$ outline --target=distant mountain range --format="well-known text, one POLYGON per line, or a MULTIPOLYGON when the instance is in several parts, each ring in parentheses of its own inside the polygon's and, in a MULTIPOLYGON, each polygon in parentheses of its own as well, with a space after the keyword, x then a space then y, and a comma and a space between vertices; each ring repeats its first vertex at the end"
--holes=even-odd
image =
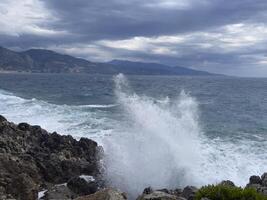
POLYGON ((122 73, 132 75, 214 75, 207 72, 194 70, 192 69, 181 67, 173 67, 165 65, 154 63, 135 62, 129 61, 118 60, 114 60, 110 62, 104 63, 91 62, 87 60, 74 57, 67 55, 60 54, 50 50, 38 49, 32 49, 25 51, 21 52, 17 52, 1 47, 0 48, 0 72, 17 72, 40 73, 78 73, 101 74, 115 74, 122 73))

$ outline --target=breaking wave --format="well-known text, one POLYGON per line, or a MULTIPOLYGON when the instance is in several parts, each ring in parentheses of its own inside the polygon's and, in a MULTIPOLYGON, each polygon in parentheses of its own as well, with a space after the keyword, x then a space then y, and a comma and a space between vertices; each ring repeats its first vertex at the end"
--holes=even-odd
POLYGON ((199 117, 198 104, 196 100, 184 91, 179 94, 176 100, 172 101, 167 98, 159 101, 147 96, 140 96, 133 92, 129 85, 127 79, 121 74, 115 77, 116 92, 118 103, 123 106, 124 118, 118 129, 113 131, 111 136, 105 138, 104 144, 106 156, 105 158, 106 172, 107 179, 111 185, 117 187, 133 196, 140 193, 146 187, 151 186, 155 188, 170 188, 181 187, 187 185, 194 185, 199 186, 205 184, 217 183, 222 180, 229 179, 240 185, 245 185, 248 181, 248 177, 253 174, 259 174, 266 171, 267 158, 267 154, 263 147, 267 145, 266 142, 242 140, 237 141, 225 140, 219 138, 215 139, 208 138, 201 130, 199 117))

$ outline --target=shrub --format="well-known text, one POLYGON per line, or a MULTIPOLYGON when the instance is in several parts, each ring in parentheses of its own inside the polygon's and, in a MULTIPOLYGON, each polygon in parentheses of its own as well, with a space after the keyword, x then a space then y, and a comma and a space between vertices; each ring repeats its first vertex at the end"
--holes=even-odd
POLYGON ((196 193, 195 200, 200 200, 200 199, 205 197, 211 200, 267 200, 267 196, 257 193, 256 189, 250 188, 244 188, 230 186, 224 185, 209 185, 203 187, 196 193))

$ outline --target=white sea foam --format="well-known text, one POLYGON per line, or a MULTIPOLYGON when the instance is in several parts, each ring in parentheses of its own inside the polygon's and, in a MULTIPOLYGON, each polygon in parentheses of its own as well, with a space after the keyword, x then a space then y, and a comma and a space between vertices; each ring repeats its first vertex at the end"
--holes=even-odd
POLYGON ((122 191, 126 191, 133 196, 140 193, 145 187, 151 186, 155 188, 172 188, 180 186, 191 185, 199 186, 205 184, 216 183, 225 179, 229 179, 240 185, 245 185, 248 181, 249 176, 253 174, 259 174, 266 171, 267 161, 267 154, 263 147, 267 145, 267 142, 254 142, 246 140, 235 141, 231 140, 229 141, 218 138, 213 140, 208 138, 201 130, 198 117, 198 105, 196 100, 182 91, 175 102, 165 101, 160 103, 147 96, 139 96, 132 91, 129 86, 125 77, 120 74, 115 79, 118 102, 123 105, 125 114, 127 118, 128 123, 120 124, 120 128, 114 132, 112 136, 106 138, 104 144, 106 156, 105 160, 107 180, 114 186, 119 187, 122 191))
POLYGON ((114 106, 112 105, 80 105, 76 106, 64 105, 57 105, 45 102, 45 101, 34 99, 25 99, 15 96, 11 93, 1 90, 0 91, 0 114, 4 115, 7 119, 16 123, 25 122, 32 124, 36 124, 41 126, 47 130, 51 132, 56 131, 62 134, 70 134, 77 138, 84 137, 90 137, 97 140, 102 137, 106 134, 110 134, 110 127, 112 123, 104 111, 98 110, 93 110, 90 108, 106 108, 114 106))
POLYGON ((94 104, 90 105, 82 105, 78 107, 85 108, 111 108, 117 106, 116 104, 112 104, 102 105, 97 104, 94 104))
POLYGON ((18 97, 11 93, 0 90, 0 114, 17 123, 24 121, 33 124, 37 124, 48 130, 66 134, 70 134, 77 138, 82 137, 88 137, 100 141, 104 138, 105 158, 105 164, 107 168, 107 178, 113 186, 119 187, 123 191, 135 195, 148 186, 159 188, 167 188, 189 185, 199 185, 215 183, 225 179, 229 179, 242 186, 246 184, 250 175, 257 174, 259 175, 267 170, 267 154, 266 150, 267 138, 262 135, 257 135, 250 133, 244 135, 236 134, 236 135, 211 139, 203 133, 199 117, 198 104, 197 100, 183 91, 174 99, 167 98, 157 99, 146 96, 137 95, 130 87, 127 80, 122 74, 115 78, 117 104, 72 106, 68 105, 57 105, 36 99, 25 99, 18 97), (122 106, 124 111, 118 115, 122 117, 118 121, 111 112, 107 113, 107 109, 114 106, 122 106))

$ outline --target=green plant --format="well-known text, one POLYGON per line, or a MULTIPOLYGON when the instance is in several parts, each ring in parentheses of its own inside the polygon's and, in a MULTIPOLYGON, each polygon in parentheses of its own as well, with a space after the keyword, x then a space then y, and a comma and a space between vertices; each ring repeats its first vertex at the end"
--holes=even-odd
POLYGON ((211 200, 267 200, 267 196, 265 196, 257 192, 255 189, 251 188, 244 188, 230 186, 224 185, 210 185, 202 187, 196 194, 195 199, 196 200, 200 200, 200 199, 205 197, 211 200))

